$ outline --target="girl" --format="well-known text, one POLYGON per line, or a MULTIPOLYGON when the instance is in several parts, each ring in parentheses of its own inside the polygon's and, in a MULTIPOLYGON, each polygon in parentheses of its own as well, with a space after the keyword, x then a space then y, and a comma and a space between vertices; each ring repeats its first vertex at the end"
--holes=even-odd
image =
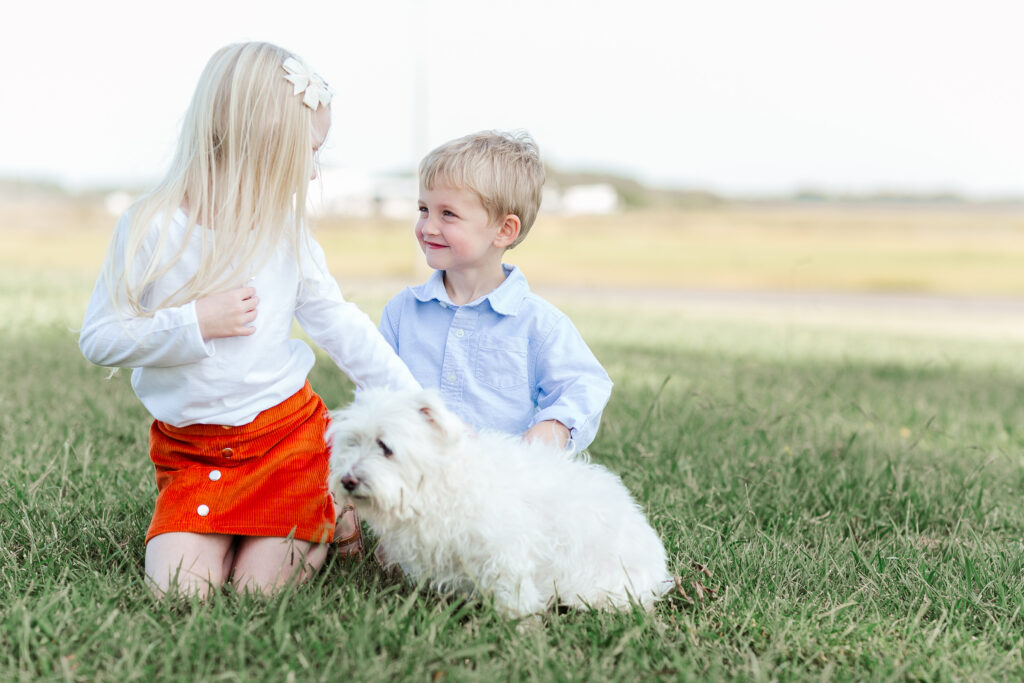
MULTIPOLYGON (((82 354, 96 365, 133 368, 132 387, 154 419, 150 432, 150 453, 155 466, 158 492, 153 519, 146 535, 145 575, 160 594, 175 583, 180 590, 205 596, 232 577, 236 586, 267 592, 292 579, 301 580, 321 566, 334 531, 335 510, 326 486, 327 455, 324 439, 328 411, 305 379, 315 360, 310 347, 290 335, 293 317, 357 385, 412 389, 419 386, 363 313, 345 300, 326 267, 323 251, 308 233, 305 211, 307 185, 316 175, 316 154, 329 132, 331 92, 323 80, 289 52, 264 42, 223 47, 207 63, 186 116, 174 160, 164 180, 121 218, 88 307, 80 339, 82 354)), ((358 544, 358 522, 343 517, 354 529, 351 541, 358 544)))

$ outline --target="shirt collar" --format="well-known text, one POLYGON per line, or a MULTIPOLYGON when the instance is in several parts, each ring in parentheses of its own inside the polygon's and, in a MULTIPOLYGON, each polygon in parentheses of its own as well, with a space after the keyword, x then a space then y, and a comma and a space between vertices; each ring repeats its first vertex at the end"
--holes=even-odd
MULTIPOLYGON (((467 305, 474 306, 486 300, 494 311, 502 315, 516 315, 523 301, 529 292, 529 288, 526 278, 516 266, 504 264, 502 266, 506 276, 504 281, 488 294, 467 305)), ((428 281, 422 285, 412 288, 413 295, 420 301, 424 303, 436 300, 449 306, 455 306, 448 295, 443 283, 443 271, 438 270, 434 272, 428 281)))

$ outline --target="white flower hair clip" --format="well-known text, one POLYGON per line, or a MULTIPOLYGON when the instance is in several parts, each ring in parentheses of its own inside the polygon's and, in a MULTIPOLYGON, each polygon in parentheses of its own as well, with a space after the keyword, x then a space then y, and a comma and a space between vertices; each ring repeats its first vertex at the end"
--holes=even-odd
POLYGON ((286 72, 285 79, 294 84, 293 95, 303 94, 302 100, 305 105, 314 111, 321 105, 326 106, 330 104, 333 92, 326 82, 307 65, 297 59, 290 57, 285 59, 282 66, 286 72))

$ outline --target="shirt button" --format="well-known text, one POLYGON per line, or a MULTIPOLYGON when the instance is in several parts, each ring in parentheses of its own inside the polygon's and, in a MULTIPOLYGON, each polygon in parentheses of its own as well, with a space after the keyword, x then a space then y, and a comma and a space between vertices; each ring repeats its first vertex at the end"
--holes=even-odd
POLYGON ((453 383, 457 380, 457 375, 453 372, 452 372, 447 375, 447 378, 446 378, 448 382, 453 383))
POLYGON ((227 425, 222 425, 222 428, 226 430, 228 430, 232 428, 231 426, 227 425))
POLYGON ((457 329, 459 330, 456 330, 455 335, 457 338, 463 338, 465 335, 465 331, 461 329, 457 329))
POLYGON ((218 469, 210 471, 208 476, 211 481, 217 481, 221 478, 222 474, 218 469))
POLYGON ((441 301, 439 304, 441 308, 446 309, 448 306, 446 302, 441 301))
POLYGON ((199 516, 204 517, 208 515, 210 511, 209 506, 202 504, 197 507, 197 513, 199 516))
POLYGON ((229 447, 222 449, 222 456, 226 458, 231 458, 233 455, 233 449, 229 447))

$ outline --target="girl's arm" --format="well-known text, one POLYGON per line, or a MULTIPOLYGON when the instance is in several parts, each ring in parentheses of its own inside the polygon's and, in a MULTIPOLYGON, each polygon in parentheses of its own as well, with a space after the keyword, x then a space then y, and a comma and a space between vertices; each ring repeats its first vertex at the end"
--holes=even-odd
POLYGON ((302 254, 303 276, 296 311, 296 318, 309 337, 325 350, 342 371, 353 380, 359 388, 379 387, 396 390, 421 388, 419 384, 380 333, 370 318, 354 304, 345 300, 336 281, 329 273, 322 248, 310 237, 302 254))
MULTIPOLYGON (((122 277, 130 220, 126 213, 119 222, 112 239, 112 247, 91 296, 78 343, 84 356, 95 364, 108 367, 171 367, 195 362, 213 355, 213 347, 204 342, 230 331, 241 334, 237 329, 242 318, 236 310, 232 311, 232 291, 176 307, 161 309, 148 316, 131 315, 121 292, 113 294, 107 282, 116 282, 122 277)), ((234 307, 255 310, 254 290, 250 290, 248 298, 253 299, 242 306, 241 301, 247 298, 236 293, 234 307)), ((148 259, 151 239, 147 241, 136 261, 141 263, 148 259)))
POLYGON ((130 316, 118 310, 101 275, 93 291, 80 335, 79 345, 84 357, 94 364, 109 367, 170 367, 194 362, 213 355, 212 348, 205 343, 201 333, 196 310, 198 302, 191 302, 183 306, 156 311, 151 317, 130 316))
MULTIPOLYGON (((80 333, 79 346, 86 359, 95 364, 107 367, 170 367, 195 361, 213 354, 205 345, 199 330, 195 302, 183 306, 156 311, 152 316, 138 316, 128 313, 125 297, 110 288, 122 278, 130 226, 130 213, 125 213, 116 226, 105 262, 92 292, 80 333)), ((152 241, 147 239, 136 261, 142 263, 149 257, 152 241)))
POLYGON ((121 317, 112 304, 101 279, 94 291, 80 337, 79 344, 84 356, 94 364, 111 367, 166 367, 190 363, 213 355, 212 348, 205 343, 212 339, 252 335, 256 329, 249 324, 256 318, 258 302, 254 287, 245 287, 202 298, 185 306, 157 311, 153 317, 121 317), (201 347, 194 345, 196 329, 203 343, 201 347))

